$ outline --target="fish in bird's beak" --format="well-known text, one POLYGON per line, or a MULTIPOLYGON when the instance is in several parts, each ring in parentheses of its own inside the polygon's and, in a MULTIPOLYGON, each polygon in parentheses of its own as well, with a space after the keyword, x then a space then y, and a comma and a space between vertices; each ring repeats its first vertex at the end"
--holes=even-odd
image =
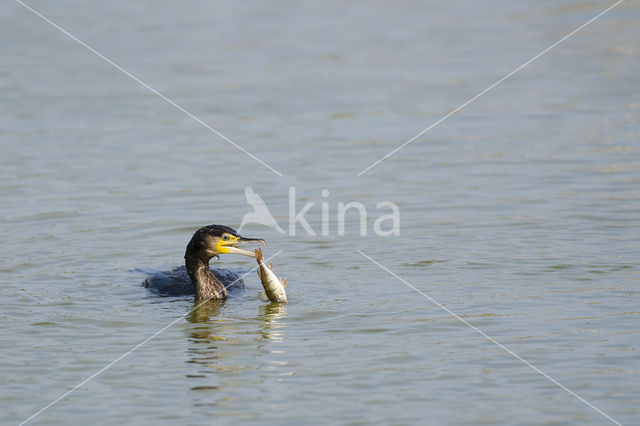
POLYGON ((255 252, 242 249, 236 246, 240 244, 251 243, 262 243, 266 247, 266 242, 264 239, 250 238, 244 237, 236 234, 236 235, 229 233, 223 233, 220 238, 216 246, 217 253, 226 254, 226 253, 243 255, 255 258, 255 252))

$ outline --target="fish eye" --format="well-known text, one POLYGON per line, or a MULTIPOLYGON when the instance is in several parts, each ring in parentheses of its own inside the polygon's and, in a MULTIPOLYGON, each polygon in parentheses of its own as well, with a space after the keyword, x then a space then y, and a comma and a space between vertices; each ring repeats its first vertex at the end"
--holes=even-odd
POLYGON ((228 241, 230 237, 229 236, 228 234, 223 234, 222 236, 222 240, 224 241, 228 241))

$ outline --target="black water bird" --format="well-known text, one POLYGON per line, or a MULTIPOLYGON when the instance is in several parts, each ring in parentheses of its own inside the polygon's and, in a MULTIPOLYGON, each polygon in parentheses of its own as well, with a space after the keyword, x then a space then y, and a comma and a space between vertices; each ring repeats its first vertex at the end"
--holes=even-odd
POLYGON ((226 299, 232 289, 245 287, 241 275, 230 270, 209 267, 209 260, 222 254, 237 254, 255 258, 254 252, 242 249, 236 246, 245 243, 266 243, 263 239, 247 238, 240 235, 232 228, 222 225, 209 225, 196 231, 187 246, 185 254, 185 265, 168 271, 154 273, 144 281, 144 285, 166 295, 182 295, 195 294, 196 299, 203 300, 213 299, 217 300, 226 299))

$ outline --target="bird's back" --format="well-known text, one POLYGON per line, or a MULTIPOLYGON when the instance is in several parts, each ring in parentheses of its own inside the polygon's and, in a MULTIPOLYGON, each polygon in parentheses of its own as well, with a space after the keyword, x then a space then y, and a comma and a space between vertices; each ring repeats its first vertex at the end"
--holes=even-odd
MULTIPOLYGON (((167 271, 160 271, 150 274, 143 282, 144 286, 167 296, 174 296, 195 294, 195 289, 184 265, 167 271)), ((228 291, 232 291, 240 288, 244 288, 244 282, 242 278, 244 271, 238 271, 226 269, 211 268, 211 272, 224 284, 228 291)))

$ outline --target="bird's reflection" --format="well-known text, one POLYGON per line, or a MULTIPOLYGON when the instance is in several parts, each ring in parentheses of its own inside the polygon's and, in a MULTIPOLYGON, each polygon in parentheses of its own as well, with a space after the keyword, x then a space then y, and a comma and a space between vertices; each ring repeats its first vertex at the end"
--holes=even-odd
POLYGON ((227 300, 209 300, 204 302, 194 302, 194 308, 192 309, 187 317, 187 320, 192 323, 209 323, 212 317, 218 317, 222 308, 225 304, 227 300))
POLYGON ((187 362, 200 365, 207 368, 216 368, 219 356, 218 345, 221 340, 224 340, 223 332, 223 328, 219 326, 218 316, 225 303, 225 300, 212 300, 204 302, 195 302, 195 306, 186 318, 189 322, 195 324, 189 329, 190 340, 193 344, 189 347, 188 351, 190 356, 187 362))

